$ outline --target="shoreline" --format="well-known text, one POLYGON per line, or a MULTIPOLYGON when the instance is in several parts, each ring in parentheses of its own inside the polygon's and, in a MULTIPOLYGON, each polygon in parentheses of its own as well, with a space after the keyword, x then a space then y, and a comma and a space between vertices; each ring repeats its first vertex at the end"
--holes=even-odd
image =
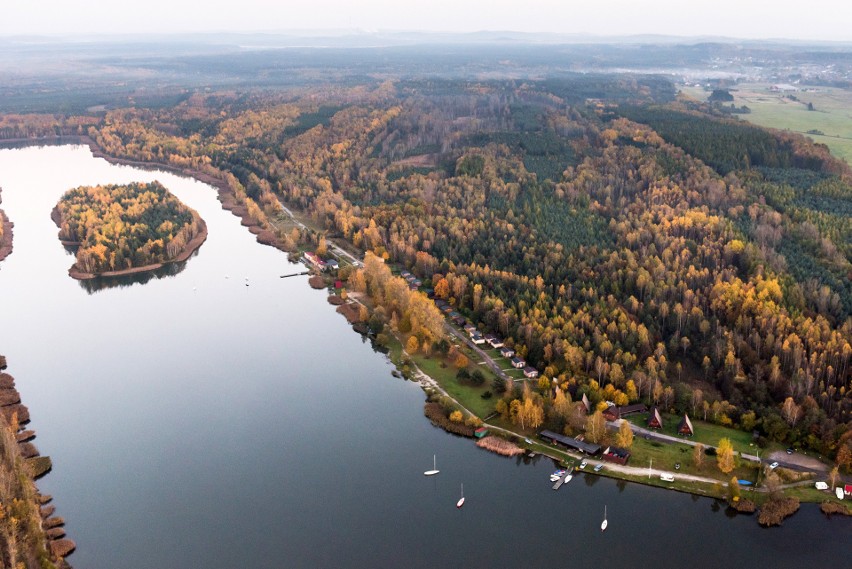
POLYGON ((241 224, 249 229, 259 243, 273 247, 285 253, 292 253, 285 248, 283 243, 271 229, 262 227, 261 223, 249 216, 244 205, 237 201, 234 192, 223 179, 190 167, 183 167, 161 162, 147 162, 109 155, 89 135, 71 135, 64 137, 45 137, 20 139, 0 139, 0 148, 7 146, 19 146, 23 147, 45 145, 77 145, 86 146, 94 157, 103 159, 111 164, 134 167, 147 170, 163 170, 183 177, 190 178, 213 187, 217 190, 219 200, 223 208, 241 219, 241 224))
MULTIPOLYGON (((107 156, 90 137, 80 137, 81 144, 87 144, 95 157, 103 158, 111 163, 150 169, 164 169, 209 184, 217 189, 222 208, 228 210, 241 219, 250 232, 256 235, 262 231, 257 222, 246 216, 244 206, 236 202, 233 192, 223 180, 202 172, 189 168, 180 168, 170 165, 153 162, 144 162, 107 156)), ((621 472, 615 469, 606 468, 597 474, 618 480, 633 482, 647 486, 687 493, 697 496, 725 500, 724 493, 710 493, 711 488, 706 489, 690 486, 687 480, 679 480, 680 484, 674 486, 661 484, 658 477, 660 472, 669 472, 656 470, 655 477, 646 482, 643 475, 621 472)), ((422 371, 415 363, 411 362, 415 372, 415 377, 423 391, 428 395, 430 389, 436 390, 453 401, 460 408, 472 416, 476 416, 446 391, 436 379, 422 371)), ((564 462, 568 460, 581 461, 583 457, 538 441, 529 447, 536 452, 557 461, 564 462)), ((525 435, 485 422, 484 425, 509 437, 514 437, 523 440, 525 435)), ((259 237, 257 242, 274 246, 280 250, 288 252, 272 243, 264 243, 259 237)), ((816 504, 831 498, 827 494, 825 500, 806 500, 816 504)), ((392 361, 397 371, 402 371, 401 364, 392 361)), ((726 482, 715 482, 721 488, 725 488, 726 482)), ((679 472, 670 472, 678 478, 679 472)), ((341 307, 337 307, 337 311, 342 313, 341 307)), ((31 141, 33 145, 39 141, 31 141)), ((766 493, 758 491, 754 494, 766 493)), ((642 473, 646 472, 642 466, 642 473)))
MULTIPOLYGON (((20 562, 19 553, 28 554, 43 560, 47 557, 60 568, 70 568, 65 558, 76 550, 76 543, 66 536, 64 518, 55 515, 56 507, 52 502, 52 496, 41 493, 35 482, 53 469, 50 457, 41 455, 32 441, 36 436, 34 430, 24 430, 30 419, 29 411, 22 402, 13 377, 5 371, 6 359, 0 355, 0 393, 3 397, 0 403, 0 438, 7 449, 7 453, 0 462, 0 470, 4 470, 4 475, 14 474, 15 482, 0 489, 0 501, 6 503, 16 499, 25 505, 27 513, 20 521, 23 530, 31 542, 14 554, 20 562)), ((0 523, 5 523, 5 519, 0 519, 0 523)))
MULTIPOLYGON (((200 232, 188 242, 183 250, 175 257, 166 261, 135 267, 113 271, 107 271, 99 273, 91 273, 78 270, 75 263, 68 271, 69 276, 77 280, 89 280, 102 277, 107 278, 124 276, 154 271, 170 264, 185 262, 198 250, 208 237, 208 231, 206 223, 195 210, 191 209, 193 220, 200 224, 200 232)), ((51 212, 51 218, 57 226, 61 228, 61 219, 57 205, 51 212)), ((60 238, 60 243, 64 246, 81 246, 80 242, 64 240, 60 238)))
MULTIPOLYGON (((184 262, 190 258, 200 247, 206 240, 208 236, 208 230, 205 222, 198 217, 201 222, 201 230, 175 258, 163 262, 115 271, 109 271, 101 273, 89 273, 78 271, 73 265, 68 272, 69 276, 77 280, 89 280, 102 277, 106 278, 117 277, 147 272, 156 270, 170 264, 184 262)), ((63 245, 69 245, 74 244, 69 242, 62 242, 63 245)))
POLYGON ((3 228, 2 238, 0 238, 0 261, 2 261, 13 252, 13 231, 14 223, 9 220, 4 211, 0 208, 0 224, 3 228))
MULTIPOLYGON (((0 239, 0 261, 2 261, 12 253, 13 249, 13 231, 14 223, 9 220, 4 211, 0 208, 0 226, 2 226, 3 233, 0 239)), ((2 187, 0 187, 0 204, 2 204, 2 187)))

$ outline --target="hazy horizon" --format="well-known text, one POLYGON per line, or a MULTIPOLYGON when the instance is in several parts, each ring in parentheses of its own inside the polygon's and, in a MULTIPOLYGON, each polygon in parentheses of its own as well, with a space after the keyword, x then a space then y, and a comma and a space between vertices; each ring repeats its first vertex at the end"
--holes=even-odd
POLYGON ((237 4, 215 0, 209 0, 203 11, 170 0, 148 0, 143 11, 126 0, 118 0, 106 5, 89 0, 73 3, 57 0, 44 0, 38 3, 13 3, 4 7, 4 16, 0 23, 0 37, 43 36, 77 37, 86 36, 204 34, 228 33, 243 34, 272 34, 435 33, 439 34, 510 33, 577 35, 603 39, 636 36, 710 37, 743 40, 788 40, 828 42, 849 42, 851 38, 844 19, 836 16, 842 5, 835 0, 813 0, 805 10, 800 4, 785 0, 773 3, 771 7, 729 0, 698 0, 689 4, 667 0, 650 0, 640 3, 624 0, 602 0, 592 5, 577 5, 556 0, 530 0, 523 5, 505 0, 432 0, 428 2, 315 0, 309 4, 301 2, 269 2, 265 0, 244 0, 237 4))

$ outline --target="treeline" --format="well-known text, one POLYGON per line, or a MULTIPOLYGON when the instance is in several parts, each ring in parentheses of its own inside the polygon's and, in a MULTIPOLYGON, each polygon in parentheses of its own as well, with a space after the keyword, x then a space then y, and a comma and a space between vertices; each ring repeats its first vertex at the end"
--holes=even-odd
POLYGON ((158 182, 80 187, 66 192, 57 205, 59 232, 60 239, 79 245, 76 255, 76 266, 82 272, 94 274, 128 269, 166 262, 178 256, 192 239, 202 231, 203 222, 195 212, 184 205, 158 182))
POLYGON ((667 107, 640 106, 624 109, 620 113, 631 120, 649 125, 663 138, 711 166, 723 175, 732 171, 756 167, 781 168, 798 168, 816 171, 831 171, 838 173, 847 169, 831 157, 827 147, 808 142, 803 137, 780 132, 775 132, 739 121, 727 119, 710 119, 702 113, 682 111, 667 107))
MULTIPOLYGON (((717 119, 695 110, 633 109, 625 112, 642 122, 601 116, 572 104, 563 87, 549 91, 543 83, 441 83, 439 90, 389 82, 374 88, 340 88, 317 98, 253 101, 254 110, 279 108, 259 135, 246 113, 225 98, 205 97, 163 111, 116 111, 94 134, 119 156, 146 157, 162 150, 167 161, 238 171, 241 186, 256 186, 260 201, 270 195, 309 212, 325 229, 382 258, 404 265, 483 330, 495 332, 576 402, 585 393, 595 407, 605 401, 643 401, 693 413, 716 423, 758 430, 766 437, 835 455, 849 444, 851 395, 852 324, 847 313, 848 289, 819 275, 822 269, 839 278, 849 259, 843 213, 849 202, 845 168, 808 139, 717 119), (340 108, 333 116, 302 132, 290 123, 322 106, 340 108), (180 136, 156 125, 177 124, 187 115, 207 122, 203 132, 180 136), (801 274, 789 268, 798 261, 784 243, 795 243, 815 257, 818 267, 801 274), (530 171, 529 157, 539 155, 559 167, 542 177, 530 171), (808 189, 787 196, 798 185, 808 189)), ((506 405, 532 405, 523 417, 553 421, 553 392, 549 388, 530 395, 512 394, 506 405)), ((634 89, 635 100, 647 100, 643 85, 625 80, 618 88, 634 89)), ((405 327, 403 311, 394 309, 383 317, 405 327)), ((417 344, 426 346, 433 337, 423 333, 417 344)))
POLYGON ((0 140, 25 139, 60 136, 77 136, 86 135, 89 126, 99 123, 100 119, 96 117, 81 116, 27 115, 11 114, 0 114, 0 140))

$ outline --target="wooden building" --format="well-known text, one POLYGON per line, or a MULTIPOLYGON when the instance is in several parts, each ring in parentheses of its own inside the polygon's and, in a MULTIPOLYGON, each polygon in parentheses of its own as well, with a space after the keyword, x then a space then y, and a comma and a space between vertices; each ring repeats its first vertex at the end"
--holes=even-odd
POLYGON ((631 454, 627 449, 611 446, 604 451, 602 456, 603 460, 622 465, 627 464, 631 454))
POLYGON ((554 444, 561 444, 567 448, 579 451, 591 455, 598 455, 601 451, 601 446, 597 444, 578 440, 573 438, 558 434, 548 430, 544 430, 538 435, 542 438, 550 441, 554 444))
POLYGON ((694 430, 691 421, 685 412, 678 426, 678 433, 685 436, 694 436, 694 430))
POLYGON ((649 415, 647 426, 648 428, 657 429, 663 429, 663 422, 661 416, 657 407, 654 407, 649 415))
POLYGON ((615 421, 631 414, 644 412, 648 409, 644 404, 639 403, 620 407, 616 406, 611 406, 607 409, 603 411, 603 416, 610 421, 615 421))

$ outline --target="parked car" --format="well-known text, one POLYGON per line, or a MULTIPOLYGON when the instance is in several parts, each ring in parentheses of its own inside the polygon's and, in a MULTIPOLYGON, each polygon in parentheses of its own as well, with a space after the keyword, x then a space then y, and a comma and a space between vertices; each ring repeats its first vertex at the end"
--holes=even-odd
POLYGON ((787 448, 786 451, 788 455, 792 455, 794 451, 794 449, 792 448, 787 448))
POLYGON ((584 469, 587 465, 589 463, 585 460, 584 460, 580 463, 579 467, 580 469, 584 469))
POLYGON ((773 470, 779 466, 779 464, 778 462, 774 462, 769 465, 770 470, 773 470))
POLYGON ((594 469, 595 472, 599 472, 603 467, 603 464, 599 464, 595 466, 594 469))

